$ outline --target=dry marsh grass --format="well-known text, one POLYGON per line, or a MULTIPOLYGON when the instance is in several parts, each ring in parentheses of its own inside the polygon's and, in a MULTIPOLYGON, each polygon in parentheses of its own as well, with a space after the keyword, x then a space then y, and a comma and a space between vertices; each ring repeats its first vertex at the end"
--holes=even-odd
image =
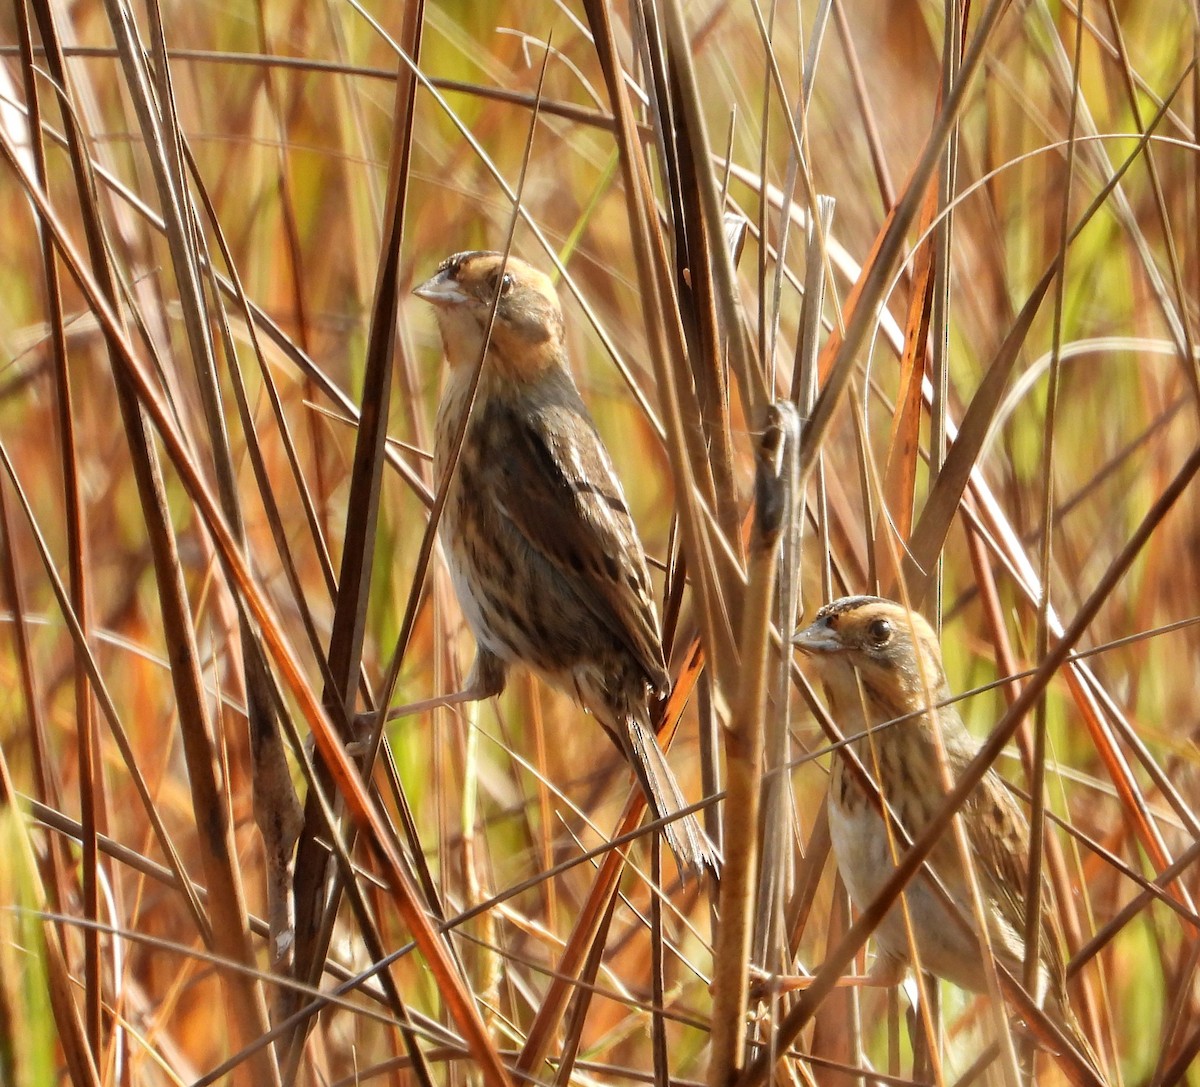
MULTIPOLYGON (((0 794, 7 805, 0 877, 0 1082, 603 1082, 1000 1082, 1040 1025, 998 1027, 982 1000, 943 985, 937 1045, 906 1026, 904 996, 831 984, 868 963, 830 859, 822 811, 830 752, 800 669, 790 675, 770 632, 843 592, 904 592, 942 628, 947 668, 969 728, 1004 747, 998 766, 1020 791, 1045 796, 1048 871, 1063 903, 1075 1002, 1115 1084, 1200 1084, 1196 671, 1200 668, 1200 442, 1197 10, 1186 3, 720 2, 171 5, 14 4, 0 37, 0 275, 0 595, 0 794), (408 290, 453 250, 507 245, 559 278, 574 372, 612 452, 652 559, 674 678, 672 765, 734 851, 758 837, 769 879, 750 878, 742 908, 756 972, 737 944, 715 951, 715 899, 632 833, 624 865, 606 844, 641 814, 624 766, 598 728, 564 699, 521 675, 499 701, 397 720, 367 775, 345 756, 346 714, 458 690, 473 649, 428 527, 437 496, 427 453, 441 378, 435 323, 408 290), (310 799, 295 878, 302 925, 295 986, 271 971, 267 856, 256 823, 249 709, 281 746, 302 800, 320 785, 345 841, 334 922, 319 921, 330 827, 310 799), (770 402, 795 401, 802 427, 776 478, 754 489, 770 402), (768 770, 761 783, 722 748, 729 724, 766 730, 768 770), (751 523, 778 490, 788 511, 778 551, 751 523), (712 796, 727 783, 739 799, 763 787, 763 830, 712 796), (823 195, 837 203, 824 229, 808 229, 823 195)), ((1039 1082, 1092 1082, 1076 1063, 1040 1052, 1039 1082)))

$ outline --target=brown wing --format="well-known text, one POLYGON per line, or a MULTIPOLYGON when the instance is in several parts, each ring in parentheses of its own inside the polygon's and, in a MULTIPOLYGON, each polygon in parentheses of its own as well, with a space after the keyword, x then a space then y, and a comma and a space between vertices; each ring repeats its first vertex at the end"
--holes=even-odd
POLYGON ((497 510, 550 566, 597 621, 603 624, 628 648, 656 689, 666 690, 668 679, 663 659, 644 552, 610 459, 581 400, 565 374, 565 383, 553 390, 552 403, 542 403, 535 419, 501 399, 491 398, 474 425, 483 428, 490 454, 481 473, 497 510))
MULTIPOLYGON (((1029 855, 1030 831, 1024 812, 997 774, 990 772, 983 779, 973 798, 978 818, 966 820, 969 838, 980 861, 979 874, 986 891, 997 904, 1005 920, 1020 934, 1025 929, 1025 888, 1029 855)), ((1041 957, 1048 966, 1053 988, 1060 992, 1064 983, 1061 938, 1056 921, 1053 891, 1043 872, 1041 898, 1041 957)))

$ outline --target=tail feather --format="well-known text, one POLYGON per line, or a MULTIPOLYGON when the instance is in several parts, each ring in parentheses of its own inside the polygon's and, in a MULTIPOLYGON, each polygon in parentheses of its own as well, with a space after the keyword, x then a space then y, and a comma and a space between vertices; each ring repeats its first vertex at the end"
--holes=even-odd
POLYGON ((1102 1084, 1107 1082, 1105 1074, 1106 1065, 1090 1041, 1063 993, 1051 996, 1047 1001, 1045 1009, 1050 1018, 1079 1052, 1095 1073, 1102 1084))
MULTIPOLYGON (((622 744, 656 819, 668 818, 688 806, 651 728, 632 714, 626 718, 626 730, 622 744)), ((716 851, 695 815, 689 814, 665 824, 663 830, 668 845, 681 868, 700 876, 707 870, 715 877, 719 875, 720 861, 716 851)))

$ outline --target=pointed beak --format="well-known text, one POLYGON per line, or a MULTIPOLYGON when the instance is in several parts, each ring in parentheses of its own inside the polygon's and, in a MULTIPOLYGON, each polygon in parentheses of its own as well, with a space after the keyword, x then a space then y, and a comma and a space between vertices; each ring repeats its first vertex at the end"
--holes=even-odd
POLYGON ((446 307, 461 304, 470 300, 470 296, 465 293, 454 279, 443 270, 421 284, 412 291, 414 295, 435 306, 446 307))
POLYGON ((841 643, 830 629, 822 623, 815 623, 795 633, 791 640, 793 645, 807 655, 817 655, 838 652, 843 648, 841 643))

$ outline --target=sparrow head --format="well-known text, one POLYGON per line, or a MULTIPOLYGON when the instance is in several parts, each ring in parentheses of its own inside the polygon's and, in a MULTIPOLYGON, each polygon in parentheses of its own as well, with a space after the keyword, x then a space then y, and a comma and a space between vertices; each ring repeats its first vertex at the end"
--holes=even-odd
POLYGON ((851 684, 856 691, 858 682, 903 713, 926 704, 929 696, 938 701, 950 697, 936 634, 922 616, 893 601, 871 596, 853 596, 839 599, 821 608, 811 625, 795 634, 792 641, 812 661, 831 691, 851 684))
POLYGON ((563 361, 563 318, 555 289, 548 276, 518 258, 491 251, 467 251, 450 256, 441 263, 434 275, 415 289, 414 294, 435 307, 446 354, 451 366, 474 365, 481 355, 493 305, 497 308, 489 345, 489 358, 510 378, 530 380, 563 361))

